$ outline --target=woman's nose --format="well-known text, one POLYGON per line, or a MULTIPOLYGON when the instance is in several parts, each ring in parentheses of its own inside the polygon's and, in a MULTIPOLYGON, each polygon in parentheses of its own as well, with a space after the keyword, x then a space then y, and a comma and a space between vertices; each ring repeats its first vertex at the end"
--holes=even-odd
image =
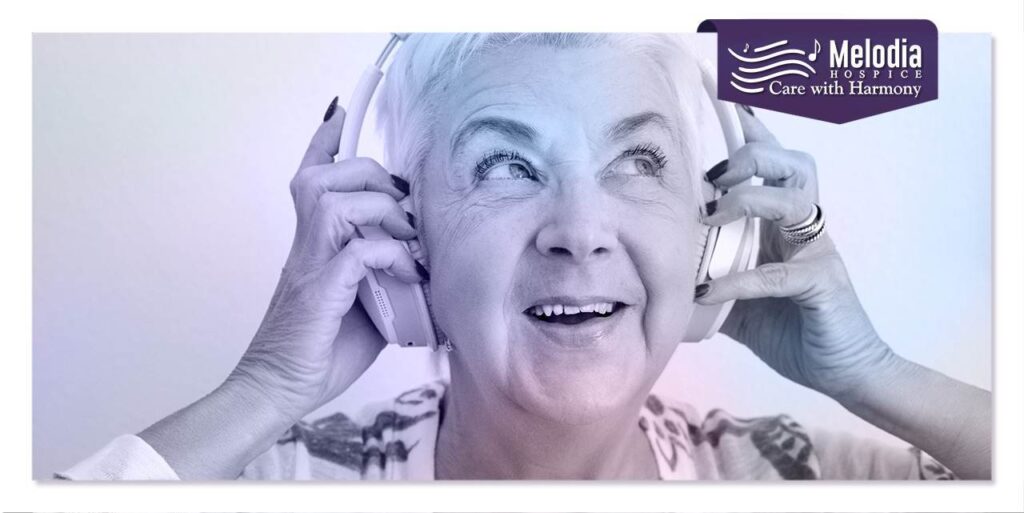
POLYGON ((538 233, 536 242, 538 250, 545 256, 570 258, 576 262, 581 263, 610 254, 618 248, 618 239, 616 235, 614 219, 606 204, 607 199, 597 183, 587 183, 584 179, 566 185, 554 199, 551 209, 540 217, 547 220, 538 233))

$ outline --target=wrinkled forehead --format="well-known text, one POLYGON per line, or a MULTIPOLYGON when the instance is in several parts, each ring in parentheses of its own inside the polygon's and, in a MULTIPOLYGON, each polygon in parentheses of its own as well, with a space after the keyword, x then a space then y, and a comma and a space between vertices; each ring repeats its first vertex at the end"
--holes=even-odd
POLYGON ((542 130, 558 131, 572 126, 595 130, 607 127, 641 113, 655 113, 665 120, 664 128, 681 143, 689 136, 682 121, 683 107, 671 72, 653 58, 640 52, 624 50, 611 45, 581 48, 561 48, 537 45, 519 45, 480 53, 465 65, 446 92, 439 122, 439 135, 451 144, 459 129, 469 119, 487 114, 516 116, 542 130))

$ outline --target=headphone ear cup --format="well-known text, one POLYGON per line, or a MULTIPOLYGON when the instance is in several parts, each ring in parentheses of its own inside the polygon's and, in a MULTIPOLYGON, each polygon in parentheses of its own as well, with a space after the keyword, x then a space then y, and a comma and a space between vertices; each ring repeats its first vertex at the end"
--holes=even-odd
POLYGON ((426 269, 430 271, 429 259, 425 245, 423 245, 418 237, 416 238, 405 242, 413 259, 426 269))
POLYGON ((700 181, 699 190, 703 201, 706 203, 715 199, 719 196, 717 187, 713 183, 708 181, 702 177, 698 180, 700 181))
MULTIPOLYGON (((702 231, 700 235, 698 244, 699 248, 697 264, 697 273, 695 277, 695 284, 701 284, 704 280, 702 274, 708 268, 713 252, 713 248, 709 248, 709 244, 711 232, 714 227, 709 226, 702 223, 701 225, 702 231)), ((698 188, 700 192, 702 204, 699 206, 700 210, 700 218, 703 219, 705 214, 704 204, 716 199, 717 193, 716 187, 711 183, 701 179, 700 184, 698 188)))
POLYGON ((702 275, 702 270, 706 269, 711 259, 711 249, 708 244, 709 243, 712 227, 704 225, 701 229, 698 239, 698 247, 695 280, 695 285, 699 284, 703 282, 702 275))
MULTIPOLYGON (((409 250, 412 257, 421 265, 428 270, 430 269, 429 258, 425 244, 418 234, 416 238, 406 242, 406 245, 409 250)), ((413 213, 417 210, 413 203, 411 194, 398 201, 399 205, 406 213, 409 218, 410 223, 417 232, 417 234, 421 233, 422 228, 421 223, 423 218, 413 213)))
MULTIPOLYGON (((695 303, 690 320, 681 340, 685 342, 698 342, 710 336, 713 332, 715 322, 722 308, 720 305, 701 305, 695 303)), ((715 257, 715 252, 718 247, 718 236, 720 228, 701 223, 701 231, 698 240, 698 258, 696 272, 694 278, 694 286, 698 285, 706 281, 715 257)), ((714 185, 705 181, 701 180, 701 185, 697 188, 700 192, 701 201, 706 202, 715 199, 718 193, 714 185)), ((700 218, 704 219, 704 205, 700 206, 700 218)))
MULTIPOLYGON (((442 340, 446 340, 447 336, 440 328, 434 311, 430 285, 430 281, 423 281, 420 284, 424 297, 432 326, 436 339, 440 344, 442 340)), ((413 259, 429 271, 430 267, 429 257, 426 245, 418 235, 416 238, 405 242, 406 245, 413 259)), ((419 234, 421 229, 420 218, 411 213, 414 209, 407 197, 399 201, 399 205, 410 215, 410 222, 419 234)), ((447 371, 442 371, 441 367, 437 367, 439 373, 447 371)))

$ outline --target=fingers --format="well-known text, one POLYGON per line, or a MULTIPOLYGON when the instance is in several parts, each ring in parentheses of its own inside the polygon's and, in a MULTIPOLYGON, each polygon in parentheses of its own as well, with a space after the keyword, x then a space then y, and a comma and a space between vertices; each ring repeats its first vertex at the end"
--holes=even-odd
POLYGON ((315 201, 324 192, 352 192, 365 190, 386 193, 398 201, 407 194, 407 185, 404 191, 396 186, 396 180, 402 180, 389 174, 379 163, 369 158, 353 158, 337 162, 333 162, 301 168, 293 178, 290 184, 291 191, 296 202, 306 202, 315 201))
POLYGON ((705 175, 706 179, 720 188, 729 188, 756 176, 765 179, 767 185, 801 188, 805 187, 811 182, 816 170, 814 159, 806 153, 780 147, 776 144, 759 141, 755 141, 744 145, 733 154, 724 164, 716 166, 705 175))
POLYGON ((791 261, 783 263, 767 263, 748 271, 730 274, 698 285, 695 291, 695 301, 699 304, 717 304, 732 300, 743 300, 763 298, 789 298, 800 304, 807 306, 830 300, 831 291, 849 289, 849 277, 841 259, 832 248, 811 258, 791 261))
POLYGON ((814 211, 813 203, 805 191, 798 189, 742 185, 730 189, 728 194, 708 203, 705 208, 706 214, 704 223, 714 226, 721 226, 744 217, 758 217, 772 221, 781 226, 790 226, 806 220, 814 211))
POLYGON ((798 263, 768 263, 749 271, 734 273, 698 285, 695 294, 697 304, 715 304, 738 299, 743 300, 770 297, 780 298, 785 297, 801 296, 814 286, 814 273, 810 272, 809 267, 798 263))
POLYGON ((778 145, 776 138, 759 119, 755 116, 750 108, 739 104, 735 105, 745 141, 749 143, 754 142, 763 142, 778 145))
POLYGON ((343 109, 337 106, 338 97, 335 97, 329 107, 324 120, 313 136, 299 167, 301 169, 309 166, 330 163, 338 152, 342 128, 346 114, 343 109))
POLYGON ((376 162, 368 158, 354 158, 335 163, 316 165, 301 169, 292 180, 290 186, 295 205, 297 220, 296 236, 293 245, 293 254, 306 247, 320 198, 324 194, 330 192, 346 193, 366 190, 385 194, 397 200, 403 198, 409 190, 407 184, 403 189, 399 189, 396 184, 397 177, 393 177, 376 162))
POLYGON ((306 263, 316 268, 328 262, 338 253, 341 248, 357 240, 353 238, 356 226, 378 226, 395 239, 408 240, 415 238, 417 233, 406 214, 392 196, 379 192, 362 191, 347 193, 327 192, 320 196, 317 206, 306 247, 306 263))
POLYGON ((357 238, 351 240, 328 264, 323 271, 324 280, 319 280, 324 288, 322 292, 323 297, 332 297, 337 294, 345 295, 350 294, 371 269, 382 270, 408 283, 416 283, 426 278, 424 273, 400 241, 383 239, 371 240, 357 238))
MULTIPOLYGON (((816 165, 812 157, 803 152, 782 148, 774 136, 761 121, 745 108, 736 106, 746 143, 727 160, 713 167, 704 178, 719 188, 727 189, 727 193, 706 205, 704 223, 720 227, 744 217, 760 217, 782 226, 794 225, 805 220, 813 213, 817 195, 816 165), (739 185, 755 176, 764 179, 765 186, 739 185)), ((733 300, 743 300, 772 297, 793 299, 799 301, 820 296, 821 283, 841 278, 846 273, 839 259, 823 257, 829 244, 826 235, 817 243, 806 246, 810 251, 793 252, 789 261, 766 263, 752 270, 729 274, 698 285, 695 291, 695 301, 700 304, 715 304, 733 300)))
POLYGON ((720 188, 730 188, 755 176, 765 179, 765 185, 807 189, 816 192, 816 165, 814 159, 806 153, 781 147, 774 136, 763 123, 743 106, 736 106, 746 143, 727 160, 715 166, 705 174, 705 179, 720 188))

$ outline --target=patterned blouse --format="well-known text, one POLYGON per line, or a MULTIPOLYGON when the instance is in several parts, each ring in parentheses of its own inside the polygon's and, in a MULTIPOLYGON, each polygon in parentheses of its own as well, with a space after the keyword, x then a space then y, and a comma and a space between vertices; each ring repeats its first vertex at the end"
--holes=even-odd
MULTIPOLYGON (((953 473, 919 450, 895 448, 847 436, 824 433, 811 438, 803 427, 785 415, 747 419, 735 418, 720 410, 714 410, 702 420, 690 405, 670 404, 655 395, 649 395, 637 424, 646 434, 656 456, 660 479, 667 480, 883 479, 953 479, 953 473)), ((442 400, 447 388, 446 382, 438 381, 402 394, 384 409, 371 408, 362 426, 340 412, 312 422, 299 423, 277 442, 277 446, 250 464, 242 476, 249 479, 397 479, 434 480, 434 454, 442 400)))
MULTIPOLYGON (((887 480, 956 479, 950 471, 917 448, 900 448, 846 435, 824 432, 811 435, 799 424, 786 415, 741 419, 716 409, 701 419, 691 405, 670 403, 652 393, 640 413, 637 426, 645 433, 657 460, 660 480, 771 480, 790 479, 887 480)), ((248 465, 240 478, 263 480, 433 480, 436 441, 443 398, 448 385, 442 380, 406 392, 390 402, 368 408, 360 420, 338 413, 313 421, 297 423, 269 450, 248 465)), ((117 439, 100 452, 56 477, 67 479, 178 479, 167 463, 140 438, 128 435, 117 439)))

